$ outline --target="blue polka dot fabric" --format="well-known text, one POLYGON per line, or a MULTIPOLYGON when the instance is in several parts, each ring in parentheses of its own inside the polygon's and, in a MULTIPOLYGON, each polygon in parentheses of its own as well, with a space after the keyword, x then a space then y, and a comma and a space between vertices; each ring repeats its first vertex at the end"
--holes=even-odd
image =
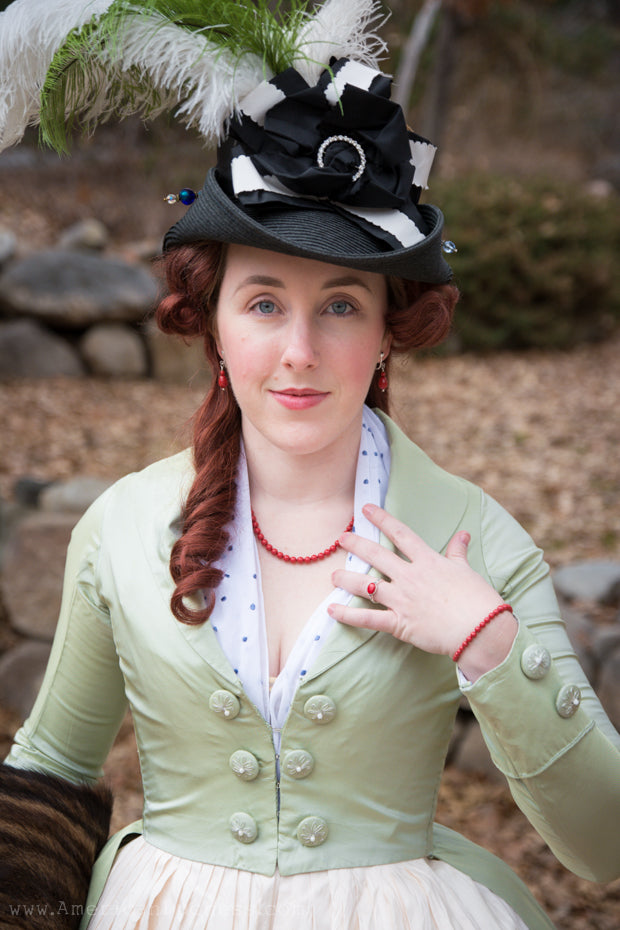
MULTIPOLYGON (((228 528, 230 543, 218 566, 223 572, 210 622, 211 627, 235 674, 239 676, 247 695, 274 730, 274 742, 279 752, 280 730, 284 724, 295 692, 300 683, 311 677, 312 669, 335 622, 326 611, 330 603, 348 603, 352 595, 341 589, 335 589, 316 609, 308 619, 287 659, 284 667, 270 688, 269 661, 258 555, 251 522, 249 484, 245 456, 242 448, 237 484, 237 501, 234 523, 228 528)), ((365 406, 356 474, 354 509, 354 532, 367 538, 379 541, 379 532, 362 514, 362 506, 369 502, 383 506, 388 483, 390 464, 390 451, 384 426, 378 417, 365 406)), ((368 571, 369 565, 350 553, 347 557, 347 569, 364 573, 368 571)))

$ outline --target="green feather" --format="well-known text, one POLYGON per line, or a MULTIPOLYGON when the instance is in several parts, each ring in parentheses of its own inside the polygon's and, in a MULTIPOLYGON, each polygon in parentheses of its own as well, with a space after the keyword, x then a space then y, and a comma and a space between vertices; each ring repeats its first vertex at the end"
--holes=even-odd
POLYGON ((129 25, 141 19, 155 32, 167 23, 204 36, 212 47, 237 62, 245 55, 252 54, 262 60, 265 76, 281 73, 300 55, 295 42, 308 16, 309 0, 291 0, 284 11, 281 2, 274 4, 266 0, 145 0, 115 0, 108 10, 81 28, 72 31, 54 55, 41 92, 40 130, 41 140, 60 152, 68 152, 68 135, 79 125, 87 132, 112 115, 119 117, 137 113, 146 119, 166 107, 161 94, 141 68, 123 68, 121 61, 124 36, 129 25))

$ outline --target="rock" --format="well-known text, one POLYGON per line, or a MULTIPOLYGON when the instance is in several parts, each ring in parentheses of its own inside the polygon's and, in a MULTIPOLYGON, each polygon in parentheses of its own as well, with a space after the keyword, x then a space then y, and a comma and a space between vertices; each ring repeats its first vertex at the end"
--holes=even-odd
POLYGON ((597 181, 604 180, 611 184, 616 190, 620 190, 620 154, 613 152, 612 154, 606 155, 598 158, 591 168, 597 174, 597 181))
POLYGON ((13 256, 15 254, 16 246, 16 239, 12 232, 4 228, 0 227, 0 268, 4 266, 13 256))
POLYGON ((467 732, 469 726, 477 724, 471 712, 459 712, 456 716, 447 754, 446 757, 446 764, 450 765, 453 764, 461 742, 467 732))
POLYGON ((608 560, 591 560, 565 566, 557 570, 553 576, 554 585, 558 594, 568 600, 579 600, 595 602, 609 605, 620 604, 620 562, 608 560))
POLYGON ((130 262, 151 262, 161 254, 162 243, 160 238, 155 239, 146 239, 123 244, 121 254, 124 259, 130 262))
POLYGON ((57 622, 61 599, 65 557, 71 531, 77 519, 75 514, 49 513, 36 512, 27 516, 16 525, 6 546, 3 562, 3 586, 5 604, 13 629, 27 636, 48 641, 53 638, 57 622))
POLYGON ((95 218, 91 218, 80 221, 69 227, 62 232, 58 241, 58 248, 72 250, 101 251, 107 247, 109 240, 109 234, 104 224, 95 218))
POLYGON ((97 322, 133 322, 142 319, 155 303, 159 290, 153 276, 143 268, 119 260, 81 252, 57 250, 50 250, 33 254, 9 267, 0 277, 0 300, 9 313, 32 316, 59 328, 84 328, 97 322))
POLYGON ((39 506, 39 502, 42 491, 52 483, 49 481, 28 476, 23 476, 15 481, 13 488, 13 496, 16 502, 24 507, 35 508, 39 506))
POLYGON ((462 771, 470 771, 481 772, 492 781, 505 784, 505 778, 493 763, 488 749, 483 739, 479 725, 472 721, 467 727, 455 750, 453 764, 462 771))
MULTIPOLYGON (((620 650, 620 617, 619 622, 610 626, 599 628, 594 637, 592 651, 594 656, 599 663, 603 664, 609 656, 613 654, 616 650, 620 650)), ((620 680, 618 686, 620 692, 620 680)))
POLYGON ((188 344, 180 337, 164 334, 158 328, 154 320, 149 320, 145 331, 151 363, 151 373, 155 379, 164 382, 171 383, 200 385, 208 383, 212 377, 210 368, 206 360, 201 339, 196 339, 188 344))
POLYGON ((98 325, 92 327, 80 341, 80 350, 83 358, 92 373, 99 376, 123 378, 137 378, 147 376, 147 357, 144 343, 138 334, 127 327, 119 325, 98 325))
POLYGON ((13 532, 13 528, 16 524, 24 515, 24 510, 19 503, 12 501, 8 501, 0 497, 0 570, 2 567, 5 551, 13 532))
MULTIPOLYGON (((2 154, 2 167, 4 170, 23 169, 37 169, 45 158, 46 152, 39 151, 26 145, 18 145, 7 149, 2 154)), ((9 3, 1 5, 5 8, 9 3)))
POLYGON ((0 657, 0 704, 5 705, 18 714, 23 721, 30 712, 41 686, 51 649, 50 644, 38 642, 25 642, 16 646, 0 657))
POLYGON ((50 484, 42 493, 40 499, 40 507, 42 511, 46 512, 83 514, 93 502, 110 486, 111 482, 99 478, 87 476, 80 476, 66 481, 50 484))
POLYGON ((614 195, 614 185, 608 180, 601 178, 598 178, 585 182, 584 189, 587 194, 596 199, 606 199, 614 195))
POLYGON ((595 625, 578 610, 566 605, 562 605, 561 615, 566 625, 568 635, 579 661, 589 682, 594 685, 596 680, 597 666, 593 652, 593 644, 595 633, 595 625))
POLYGON ((20 377, 37 378, 62 376, 79 377, 84 374, 84 368, 77 354, 66 341, 32 320, 20 319, 0 324, 0 379, 16 378, 20 377))
POLYGON ((620 731, 620 648, 617 648, 603 663, 597 688, 597 694, 614 727, 620 731))

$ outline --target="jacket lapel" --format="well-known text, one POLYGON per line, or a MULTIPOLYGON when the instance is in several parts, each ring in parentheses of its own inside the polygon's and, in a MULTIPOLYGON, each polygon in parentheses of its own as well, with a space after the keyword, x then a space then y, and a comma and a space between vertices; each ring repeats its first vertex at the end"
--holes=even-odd
MULTIPOLYGON (((198 625, 190 625, 177 621, 170 612, 170 601, 174 588, 174 583, 170 573, 170 556, 172 548, 181 533, 182 503, 188 492, 194 477, 194 471, 190 454, 186 451, 168 459, 168 482, 158 485, 157 507, 152 507, 152 498, 148 495, 148 500, 143 509, 144 515, 137 527, 147 563, 156 581, 156 587, 161 597, 161 609, 165 611, 178 635, 182 636, 188 644, 211 668, 230 690, 237 694, 242 692, 241 684, 223 651, 209 622, 198 625)), ((200 606, 197 596, 193 607, 200 606)))
POLYGON ((209 621, 195 627, 187 624, 179 624, 183 635, 187 642, 213 670, 221 678, 226 682, 228 689, 239 695, 243 689, 240 681, 223 651, 209 621))
POLYGON ((385 415, 376 410, 386 427, 389 439, 392 459, 390 479, 384 508, 413 529, 430 547, 439 552, 443 551, 461 522, 468 505, 468 483, 440 468, 385 415))
MULTIPOLYGON (((410 527, 430 546, 437 551, 442 551, 457 528, 467 508, 468 496, 464 482, 439 468, 386 416, 375 410, 385 424, 390 442, 391 460, 390 478, 384 508, 410 527)), ((376 634, 375 630, 358 628, 336 622, 317 659, 307 674, 304 684, 314 679, 363 645, 376 634)), ((354 597, 350 603, 352 607, 369 607, 366 599, 354 597)), ((393 543, 382 534, 380 540, 381 544, 391 551, 395 550, 393 543)), ((383 578, 380 573, 371 568, 368 578, 383 578)))

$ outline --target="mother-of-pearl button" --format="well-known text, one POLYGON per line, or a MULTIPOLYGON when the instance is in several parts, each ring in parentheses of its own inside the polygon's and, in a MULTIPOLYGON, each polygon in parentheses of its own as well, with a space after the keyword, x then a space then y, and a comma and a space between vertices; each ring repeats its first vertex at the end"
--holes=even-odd
POLYGON ((581 703, 581 692, 578 686, 567 684, 562 687, 558 693, 556 699, 556 709, 558 714, 564 718, 569 718, 574 715, 581 703))
POLYGON ((307 847, 315 847, 321 845, 326 841, 329 832, 327 824, 323 818, 316 816, 310 816, 303 819, 298 826, 297 831, 297 836, 301 844, 307 847))
POLYGON ((258 828, 256 822, 252 816, 244 812, 237 812, 231 815, 229 822, 231 832, 235 839, 244 844, 249 844, 255 841, 258 835, 258 828))
POLYGON ((304 714, 307 718, 320 725, 328 724, 336 716, 336 706, 333 700, 326 695, 320 694, 310 698, 305 702, 304 709, 304 714))
POLYGON ((525 676, 532 680, 538 680, 543 678, 547 673, 551 665, 551 657, 549 652, 544 646, 534 643, 525 648, 521 657, 521 667, 525 676))
POLYGON ((297 779, 304 779, 312 773, 314 766, 314 760, 311 754, 304 750, 290 750, 284 754, 282 768, 287 776, 297 779))
POLYGON ((239 714, 240 708, 240 704, 238 698, 231 692, 223 688, 212 693, 209 699, 209 706, 212 711, 225 719, 233 720, 239 714))
POLYGON ((260 768, 257 758, 250 752, 246 750, 237 750, 229 757, 229 765, 234 774, 242 780, 247 781, 251 781, 257 778, 260 768))

